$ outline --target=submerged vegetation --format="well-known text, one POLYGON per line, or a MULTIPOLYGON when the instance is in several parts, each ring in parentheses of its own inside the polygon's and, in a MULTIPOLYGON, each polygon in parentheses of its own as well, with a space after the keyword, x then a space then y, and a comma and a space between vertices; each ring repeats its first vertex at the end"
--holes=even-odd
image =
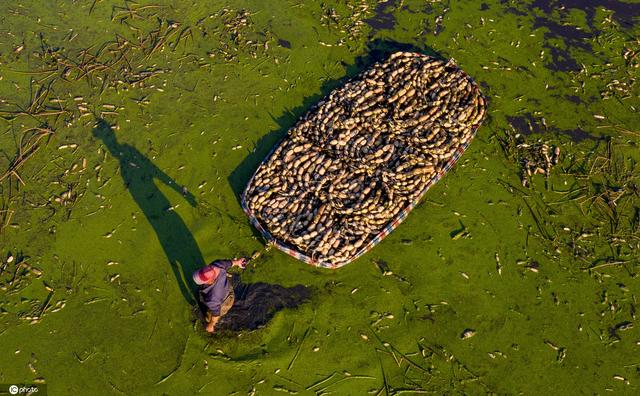
POLYGON ((305 2, 217 1, 205 4, 169 1, 143 3, 116 0, 80 0, 69 2, 6 2, 0 5, 0 361, 0 383, 45 383, 50 392, 272 394, 550 393, 637 392, 639 335, 636 316, 640 254, 640 133, 638 129, 640 48, 640 5, 629 1, 446 1, 380 0, 305 2), (297 120, 330 91, 395 50, 415 51, 455 61, 479 84, 488 101, 488 117, 457 166, 432 188, 403 224, 370 252, 338 271, 313 268, 266 247, 241 210, 238 196, 263 158, 297 120), (210 260, 265 251, 242 276, 243 283, 274 285, 273 290, 310 290, 303 305, 283 303, 288 309, 266 313, 258 326, 228 326, 226 331, 209 337, 202 329, 187 298, 190 271, 210 260))

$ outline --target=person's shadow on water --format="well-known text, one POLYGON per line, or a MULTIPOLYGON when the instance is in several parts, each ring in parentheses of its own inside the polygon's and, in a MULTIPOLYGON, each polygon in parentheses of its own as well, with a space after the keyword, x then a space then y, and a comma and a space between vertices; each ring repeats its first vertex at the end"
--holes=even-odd
POLYGON ((190 205, 196 207, 195 197, 184 188, 180 186, 135 148, 131 145, 118 143, 115 135, 110 125, 101 119, 93 130, 93 135, 101 140, 114 158, 119 160, 120 172, 127 189, 153 228, 170 264, 182 293, 187 302, 192 305, 196 305, 195 288, 188 280, 193 272, 205 263, 197 243, 192 234, 180 216, 174 211, 170 202, 158 188, 154 182, 156 180, 165 184, 183 195, 190 205))

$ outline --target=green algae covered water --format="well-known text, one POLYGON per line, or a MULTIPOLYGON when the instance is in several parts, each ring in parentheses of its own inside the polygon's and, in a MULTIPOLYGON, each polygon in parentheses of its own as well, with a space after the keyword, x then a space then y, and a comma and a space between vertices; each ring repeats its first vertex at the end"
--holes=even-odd
POLYGON ((0 10, 0 384, 37 384, 51 394, 419 394, 638 393, 640 336, 636 316, 640 251, 639 123, 640 5, 637 1, 333 1, 135 2, 91 1, 4 2, 0 10), (265 251, 241 276, 244 283, 309 289, 309 299, 298 307, 280 310, 258 328, 207 335, 194 316, 188 281, 192 270, 210 261, 264 250, 264 243, 243 214, 238 197, 258 164, 300 116, 335 87, 395 50, 411 50, 454 60, 479 83, 489 102, 488 117, 457 166, 431 190, 403 224, 368 254, 338 271, 315 269, 274 250, 265 251), (558 165, 542 169, 543 146, 561 151, 558 165))

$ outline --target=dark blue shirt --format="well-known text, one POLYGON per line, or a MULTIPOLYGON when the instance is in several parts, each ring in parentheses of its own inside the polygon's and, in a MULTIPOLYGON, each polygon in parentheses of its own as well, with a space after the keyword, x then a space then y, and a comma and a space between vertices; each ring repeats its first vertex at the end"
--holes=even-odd
POLYGON ((218 260, 210 264, 220 269, 219 270, 219 274, 213 284, 201 286, 200 292, 202 301, 209 309, 214 316, 220 316, 220 307, 231 291, 231 285, 227 277, 227 270, 233 263, 229 260, 218 260))

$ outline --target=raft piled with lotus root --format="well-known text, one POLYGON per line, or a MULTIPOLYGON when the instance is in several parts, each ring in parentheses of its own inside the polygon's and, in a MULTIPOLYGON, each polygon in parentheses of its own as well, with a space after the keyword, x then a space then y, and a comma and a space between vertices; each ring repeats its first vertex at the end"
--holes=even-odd
POLYGON ((429 187, 438 181, 453 165, 468 146, 485 114, 485 101, 474 81, 451 62, 446 62, 417 53, 397 52, 332 92, 300 119, 256 171, 243 194, 242 205, 254 226, 275 246, 294 257, 313 265, 334 268, 347 264, 370 249, 392 231, 412 210, 429 187))

